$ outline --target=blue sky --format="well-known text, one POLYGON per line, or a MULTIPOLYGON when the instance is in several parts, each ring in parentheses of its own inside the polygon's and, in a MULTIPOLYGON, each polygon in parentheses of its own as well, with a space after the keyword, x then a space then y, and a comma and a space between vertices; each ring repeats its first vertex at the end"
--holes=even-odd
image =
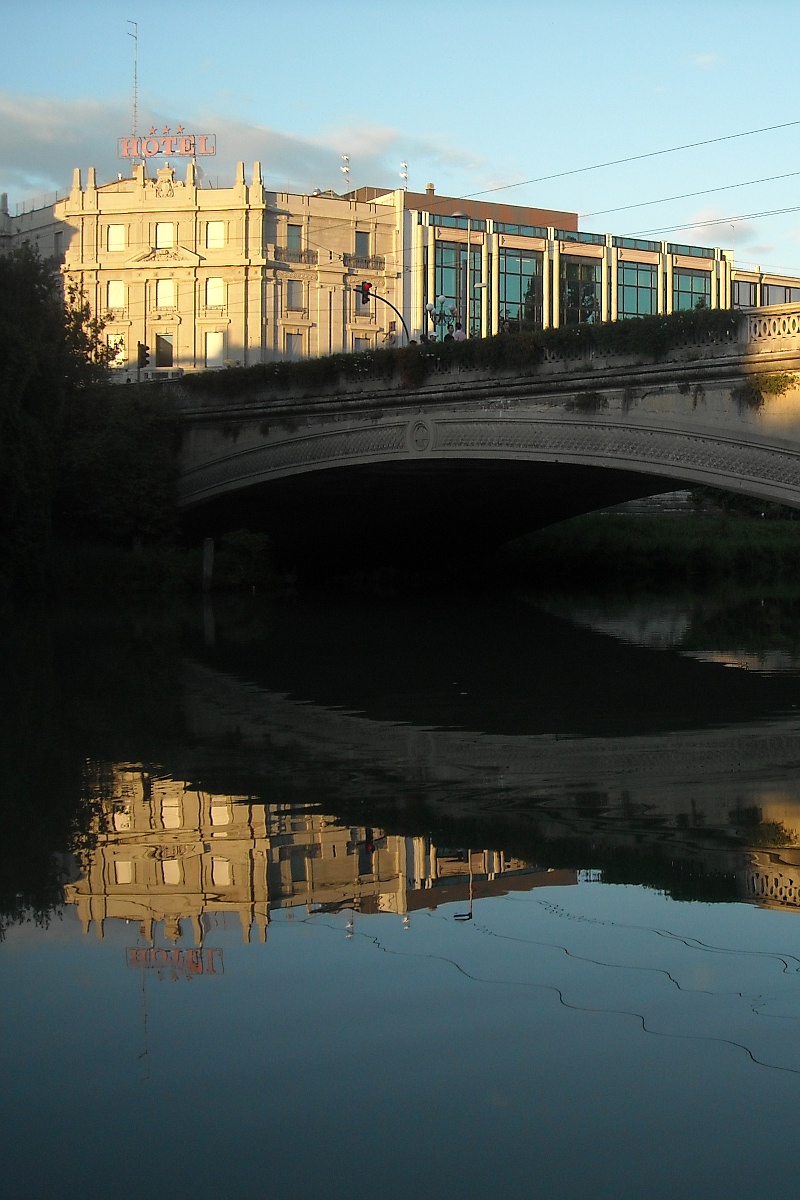
POLYGON ((399 185, 400 161, 408 161, 409 187, 420 191, 431 180, 440 194, 473 195, 580 212, 581 228, 735 247, 737 262, 800 273, 800 211, 760 216, 800 205, 800 104, 793 104, 800 37, 800 5, 794 0, 693 0, 651 4, 644 0, 504 0, 446 0, 440 4, 378 0, 227 0, 123 0, 5 0, 0 55, 0 190, 8 192, 10 205, 68 185, 73 167, 95 165, 102 182, 127 169, 116 157, 116 137, 130 133, 133 59, 130 19, 139 23, 139 131, 155 124, 217 134, 217 157, 204 161, 211 181, 229 182, 236 161, 261 159, 268 186, 342 189, 341 154, 350 155, 352 184, 399 185), (581 168, 720 137, 714 144, 593 170, 581 168), (788 127, 741 138, 733 135, 795 121, 788 127))

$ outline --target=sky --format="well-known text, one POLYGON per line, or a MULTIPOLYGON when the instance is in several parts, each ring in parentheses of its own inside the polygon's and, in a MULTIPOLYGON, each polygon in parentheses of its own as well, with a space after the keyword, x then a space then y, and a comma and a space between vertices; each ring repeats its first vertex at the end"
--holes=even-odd
POLYGON ((135 21, 138 28, 138 133, 155 126, 216 135, 217 156, 200 160, 210 184, 229 185, 239 159, 249 176, 257 159, 270 188, 347 190, 341 155, 350 156, 350 185, 401 186, 401 163, 406 162, 410 190, 422 191, 430 181, 440 193, 559 209, 580 214, 580 229, 732 248, 738 264, 800 275, 800 102, 795 102, 800 19, 798 0, 662 0, 450 0, 437 4, 413 0, 225 0, 4 0, 0 54, 0 191, 7 192, 12 213, 17 205, 69 187, 74 167, 95 166, 101 183, 129 173, 129 164, 117 158, 117 139, 132 132, 135 21))

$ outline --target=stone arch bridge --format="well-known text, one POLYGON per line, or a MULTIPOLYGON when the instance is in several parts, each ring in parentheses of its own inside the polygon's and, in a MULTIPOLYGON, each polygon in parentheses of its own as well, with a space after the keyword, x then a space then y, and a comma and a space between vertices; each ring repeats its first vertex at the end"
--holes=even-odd
POLYGON ((526 374, 437 369, 417 388, 396 380, 370 379, 313 395, 243 388, 234 398, 172 384, 182 424, 180 504, 189 527, 203 535, 241 526, 263 528, 291 559, 366 565, 385 558, 418 561, 497 544, 560 519, 638 497, 701 484, 800 508, 800 307, 787 305, 742 312, 731 334, 676 346, 658 363, 592 353, 580 358, 549 357, 526 374))

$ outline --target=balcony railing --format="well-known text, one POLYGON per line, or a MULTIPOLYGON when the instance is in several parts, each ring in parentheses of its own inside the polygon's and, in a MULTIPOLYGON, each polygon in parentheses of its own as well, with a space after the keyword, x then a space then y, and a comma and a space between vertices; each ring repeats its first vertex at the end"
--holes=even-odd
POLYGON ((385 268, 385 261, 384 257, 375 255, 371 256, 361 256, 347 253, 343 255, 343 263, 346 268, 360 270, 383 271, 385 268))
POLYGON ((316 265, 318 260, 318 255, 316 250, 307 249, 303 250, 285 247, 275 246, 274 251, 275 260, 279 261, 309 265, 316 265))

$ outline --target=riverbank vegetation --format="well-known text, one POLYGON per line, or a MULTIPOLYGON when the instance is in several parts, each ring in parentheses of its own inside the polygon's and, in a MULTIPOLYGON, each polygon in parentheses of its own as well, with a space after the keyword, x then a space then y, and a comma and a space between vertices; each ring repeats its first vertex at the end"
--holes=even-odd
POLYGON ((640 591, 679 587, 706 588, 725 580, 770 584, 800 580, 800 520, 777 518, 776 505, 767 516, 763 507, 755 509, 760 514, 734 509, 731 503, 728 510, 706 515, 690 513, 681 516, 635 515, 624 513, 591 513, 536 532, 509 545, 498 555, 496 566, 501 575, 516 582, 545 587, 557 580, 561 585, 596 589, 630 587, 640 591))

